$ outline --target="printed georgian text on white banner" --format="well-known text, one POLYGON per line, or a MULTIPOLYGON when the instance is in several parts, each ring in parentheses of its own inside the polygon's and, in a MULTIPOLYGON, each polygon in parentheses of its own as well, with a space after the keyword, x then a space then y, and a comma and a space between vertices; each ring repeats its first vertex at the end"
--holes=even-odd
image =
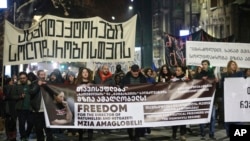
POLYGON ((214 42, 209 42, 191 41, 187 41, 186 44, 186 64, 189 65, 196 65, 198 66, 202 60, 209 60, 212 65, 215 66, 222 67, 226 67, 227 62, 231 60, 232 60, 236 61, 239 67, 242 68, 248 68, 250 65, 250 44, 242 43, 234 43, 214 42))
POLYGON ((102 62, 119 62, 134 61, 135 38, 136 24, 137 15, 133 16, 130 20, 122 23, 114 23, 108 22, 98 17, 79 19, 62 18, 50 15, 45 15, 39 22, 28 29, 21 29, 17 28, 8 21, 5 22, 4 54, 3 61, 4 65, 10 65, 25 64, 35 62, 49 61, 54 60, 64 62, 87 62, 91 61, 102 62))
POLYGON ((250 78, 244 79, 246 78, 225 78, 224 87, 224 97, 225 117, 225 121, 228 122, 250 122, 250 78))

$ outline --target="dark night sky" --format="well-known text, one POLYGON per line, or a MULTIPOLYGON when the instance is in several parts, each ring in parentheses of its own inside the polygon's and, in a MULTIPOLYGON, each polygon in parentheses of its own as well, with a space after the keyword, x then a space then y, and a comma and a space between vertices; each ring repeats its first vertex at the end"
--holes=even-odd
POLYGON ((11 20, 13 13, 13 5, 14 1, 16 1, 17 9, 19 8, 20 10, 21 11, 16 13, 16 17, 17 19, 20 14, 23 14, 25 18, 32 19, 34 14, 35 15, 42 15, 49 14, 58 16, 62 17, 75 18, 83 18, 90 17, 99 16, 108 21, 113 22, 123 22, 127 20, 133 16, 136 12, 136 4, 140 0, 134 0, 132 3, 131 0, 63 0, 68 2, 66 5, 69 15, 67 16, 64 15, 64 10, 62 6, 58 4, 58 8, 55 8, 55 7, 52 2, 54 0, 35 0, 31 3, 28 4, 22 8, 20 8, 23 4, 28 2, 29 0, 8 0, 8 9, 0 9, 0 14, 2 15, 3 11, 9 11, 9 21, 13 21, 13 19, 11 20), (133 6, 133 10, 129 10, 128 8, 129 6, 133 6), (115 16, 116 19, 114 20, 111 19, 111 16, 115 16))

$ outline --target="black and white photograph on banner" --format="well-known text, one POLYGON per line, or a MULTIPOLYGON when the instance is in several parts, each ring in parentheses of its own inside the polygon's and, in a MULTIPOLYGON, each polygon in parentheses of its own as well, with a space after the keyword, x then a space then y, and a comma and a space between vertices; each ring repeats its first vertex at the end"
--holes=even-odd
POLYGON ((184 84, 181 82, 177 82, 153 84, 126 85, 122 88, 117 86, 113 86, 94 84, 73 85, 65 89, 65 85, 56 85, 48 84, 43 87, 43 97, 46 110, 46 114, 48 118, 47 126, 54 128, 66 128, 70 127, 75 128, 98 129, 111 129, 135 127, 147 127, 164 126, 185 124, 187 122, 194 124, 209 122, 210 118, 208 118, 211 113, 211 102, 212 104, 215 90, 215 86, 213 81, 193 80, 184 84))
POLYGON ((70 126, 74 125, 73 119, 74 109, 74 98, 75 92, 72 90, 63 88, 63 87, 50 85, 44 85, 42 90, 43 95, 42 95, 45 102, 45 104, 47 115, 48 116, 47 119, 48 119, 47 123, 50 124, 47 126, 70 126))

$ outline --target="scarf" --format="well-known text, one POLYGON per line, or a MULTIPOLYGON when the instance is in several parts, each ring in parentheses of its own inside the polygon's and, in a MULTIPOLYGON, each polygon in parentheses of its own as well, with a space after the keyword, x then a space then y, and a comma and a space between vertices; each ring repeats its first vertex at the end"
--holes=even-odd
POLYGON ((101 72, 100 70, 99 73, 100 77, 103 83, 105 81, 109 78, 112 77, 112 73, 110 72, 109 71, 107 75, 103 74, 102 70, 101 72))

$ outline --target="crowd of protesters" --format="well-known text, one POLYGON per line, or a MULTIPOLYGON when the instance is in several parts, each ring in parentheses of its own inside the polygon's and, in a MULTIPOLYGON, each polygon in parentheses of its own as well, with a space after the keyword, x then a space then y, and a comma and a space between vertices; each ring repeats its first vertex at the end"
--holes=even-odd
MULTIPOLYGON (((5 120, 5 131, 8 141, 13 141, 17 140, 17 130, 20 132, 20 141, 27 141, 32 131, 36 133, 37 141, 53 141, 54 139, 53 133, 60 132, 58 133, 63 133, 62 129, 51 129, 46 127, 45 123, 44 110, 40 88, 48 83, 57 84, 75 85, 92 83, 95 84, 103 84, 123 86, 129 84, 152 83, 163 83, 181 81, 189 81, 192 79, 214 79, 217 84, 217 88, 211 116, 211 121, 209 124, 209 131, 208 135, 211 140, 216 140, 215 129, 215 124, 217 119, 219 124, 224 125, 227 134, 229 137, 229 124, 239 124, 237 123, 224 123, 224 114, 223 101, 223 82, 226 77, 250 77, 250 69, 240 69, 235 61, 229 61, 226 67, 218 74, 215 73, 213 67, 211 67, 209 60, 203 60, 200 66, 190 67, 181 66, 171 67, 167 65, 163 65, 157 70, 152 69, 151 67, 145 68, 141 68, 136 64, 130 66, 130 70, 127 72, 122 71, 122 66, 118 64, 114 73, 109 70, 109 66, 104 65, 94 72, 93 70, 85 67, 80 67, 78 72, 67 72, 64 77, 58 68, 54 70, 49 74, 47 76, 44 70, 38 70, 36 74, 32 72, 28 73, 24 72, 19 72, 19 74, 4 78, 4 85, 1 85, 0 90, 0 118, 5 120), (15 129, 18 122, 19 129, 15 129)), ((186 141, 186 131, 192 132, 192 127, 188 125, 172 126, 172 139, 177 140, 186 141), (180 133, 177 132, 179 127, 180 133), (180 138, 176 136, 180 134, 180 138)), ((139 141, 142 136, 151 132, 151 128, 127 128, 128 138, 132 141, 139 141)), ((79 136, 79 141, 83 141, 83 133, 87 131, 87 141, 93 141, 93 129, 82 130, 84 129, 65 129, 68 136, 79 136)), ((200 134, 201 140, 206 140, 206 134, 204 129, 207 124, 200 124, 200 134)), ((109 134, 110 130, 101 130, 99 131, 105 134, 109 134)))

